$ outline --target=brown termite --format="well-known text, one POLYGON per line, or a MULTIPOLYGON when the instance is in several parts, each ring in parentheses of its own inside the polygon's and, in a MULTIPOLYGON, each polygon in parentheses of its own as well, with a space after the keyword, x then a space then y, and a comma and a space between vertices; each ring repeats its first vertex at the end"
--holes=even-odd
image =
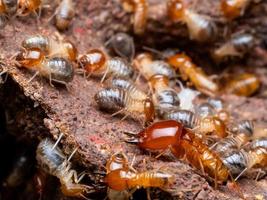
POLYGON ((112 88, 119 88, 127 91, 132 97, 133 98, 141 100, 144 100, 148 98, 148 95, 144 93, 141 89, 138 88, 134 82, 129 79, 121 77, 113 77, 115 78, 111 78, 106 81, 105 82, 106 86, 112 88))
POLYGON ((121 0, 123 4, 124 9, 127 11, 135 13, 133 15, 134 33, 138 35, 140 35, 144 34, 146 28, 147 22, 147 15, 148 9, 147 0, 121 0))
POLYGON ((214 50, 213 49, 212 55, 213 59, 217 62, 221 62, 228 59, 229 58, 237 57, 242 58, 248 51, 252 49, 252 48, 255 44, 255 38, 252 34, 246 33, 240 33, 238 34, 234 34, 230 39, 220 46, 214 50))
POLYGON ((153 101, 159 115, 162 116, 165 112, 169 112, 170 110, 177 109, 180 103, 179 98, 176 91, 170 86, 169 80, 166 76, 158 74, 153 76, 149 79, 149 84, 152 91, 153 99, 153 101))
POLYGON ((243 15, 245 10, 251 1, 252 0, 221 0, 221 10, 224 16, 227 20, 232 20, 243 15))
POLYGON ((17 15, 22 16, 26 16, 32 13, 36 14, 38 17, 39 18, 38 14, 37 13, 37 9, 40 9, 42 2, 41 0, 18 0, 18 10, 17 15))
POLYGON ((183 80, 187 80, 189 79, 192 84, 196 87, 196 89, 210 96, 214 96, 219 92, 219 88, 218 84, 213 81, 203 70, 194 64, 190 57, 182 53, 181 54, 177 54, 168 58, 168 63, 174 68, 179 71, 181 75, 183 80))
MULTIPOLYGON (((267 149, 263 147, 256 147, 258 148, 251 149, 247 152, 243 150, 237 151, 223 159, 223 161, 229 168, 234 174, 238 174, 238 176, 234 179, 236 180, 240 178, 246 171, 252 168, 261 169, 261 168, 265 168, 267 165, 267 149)), ((258 173, 257 178, 259 175, 258 173)))
POLYGON ((126 59, 130 61, 132 61, 134 57, 135 53, 135 47, 133 38, 129 35, 125 33, 121 32, 119 32, 112 36, 105 44, 108 46, 110 45, 117 55, 126 59))
POLYGON ((227 80, 225 84, 221 87, 221 92, 223 93, 234 94, 240 96, 249 96, 253 95, 259 88, 260 86, 260 81, 258 77, 254 74, 248 73, 243 73, 241 74, 240 74, 229 76, 225 79, 227 80))
POLYGON ((217 28, 216 24, 211 20, 213 19, 208 19, 208 17, 199 14, 187 8, 184 4, 184 0, 169 0, 167 5, 168 7, 168 13, 170 17, 170 19, 174 22, 181 22, 186 24, 189 32, 190 38, 191 39, 200 42, 212 41, 217 35, 217 28))
POLYGON ((53 86, 52 81, 63 84, 67 86, 68 82, 72 81, 74 74, 74 72, 72 64, 67 60, 63 58, 58 57, 54 57, 50 59, 44 58, 44 55, 39 50, 35 49, 33 49, 33 50, 21 52, 21 53, 17 55, 16 60, 19 65, 17 66, 22 67, 36 72, 35 73, 34 76, 27 82, 30 82, 33 78, 39 74, 44 77, 49 79, 50 81, 50 85, 53 86))
POLYGON ((148 80, 154 75, 160 74, 161 75, 165 75, 168 79, 172 79, 177 77, 175 72, 174 70, 169 64, 162 60, 153 60, 153 58, 151 54, 149 53, 142 53, 138 55, 137 56, 133 61, 134 65, 141 75, 147 80, 148 80))
POLYGON ((75 46, 72 42, 67 40, 61 41, 57 41, 47 36, 41 35, 34 35, 29 37, 22 41, 22 47, 27 50, 32 49, 38 49, 48 57, 53 57, 57 56, 58 57, 62 57, 70 60, 71 61, 75 61, 77 57, 78 51, 77 53, 77 49, 75 46))
POLYGON ((55 12, 55 14, 50 18, 51 20, 54 16, 55 18, 55 24, 58 30, 62 31, 67 29, 70 25, 70 24, 73 19, 75 14, 75 10, 73 1, 71 0, 62 0, 55 12))
POLYGON ((71 164, 70 160, 72 156, 73 156, 77 149, 75 149, 68 159, 57 145, 61 137, 59 139, 55 142, 47 138, 42 140, 39 144, 36 151, 36 159, 40 168, 45 171, 45 172, 58 178, 60 182, 61 186, 61 191, 65 196, 80 197, 87 199, 84 195, 84 193, 89 193, 91 188, 90 186, 79 183, 85 174, 83 174, 78 177, 77 172, 71 168, 71 164))
POLYGON ((18 0, 0 0, 0 14, 4 14, 9 16, 15 14, 17 10, 18 0))
POLYGON ((149 122, 153 121, 155 112, 153 102, 148 98, 144 100, 136 99, 135 99, 126 91, 122 89, 116 88, 108 88, 100 91, 95 95, 95 100, 99 107, 102 109, 110 112, 111 111, 116 112, 111 116, 114 116, 120 113, 125 113, 124 119, 129 116, 130 116, 135 119, 145 119, 145 122, 149 122))
POLYGON ((130 78, 133 76, 134 72, 130 64, 124 59, 118 57, 108 58, 107 56, 102 50, 98 49, 90 49, 86 54, 82 55, 78 58, 78 62, 80 66, 88 75, 89 76, 102 76, 101 82, 103 82, 106 78, 111 76, 116 77, 121 77, 130 78))

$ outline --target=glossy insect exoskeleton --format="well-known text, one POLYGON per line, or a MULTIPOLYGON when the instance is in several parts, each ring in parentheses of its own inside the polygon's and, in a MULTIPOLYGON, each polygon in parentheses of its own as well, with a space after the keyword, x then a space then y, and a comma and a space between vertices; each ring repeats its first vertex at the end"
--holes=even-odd
POLYGON ((134 82, 129 79, 121 77, 114 77, 116 78, 107 79, 109 80, 105 81, 106 86, 112 88, 119 88, 127 91, 132 97, 132 98, 136 99, 143 100, 147 99, 148 97, 143 91, 138 88, 134 82))
POLYGON ((102 76, 102 78, 101 83, 107 77, 113 76, 118 77, 122 77, 129 78, 133 76, 134 72, 130 64, 125 60, 121 58, 117 57, 111 58, 107 58, 103 51, 97 49, 93 49, 89 51, 86 54, 81 56, 78 61, 79 61, 80 67, 83 68, 88 75, 98 76, 102 76))
POLYGON ((178 143, 173 147, 176 151, 177 152, 173 154, 179 158, 182 155, 184 155, 189 163, 196 168, 203 171, 202 172, 204 175, 205 173, 209 175, 209 177, 213 178, 215 182, 215 187, 217 187, 217 182, 221 183, 227 181, 230 175, 228 169, 223 163, 219 156, 216 153, 209 149, 209 147, 201 141, 201 139, 197 137, 193 133, 188 130, 186 130, 186 132, 183 136, 180 141, 180 143, 178 143))
POLYGON ((0 3, 0 14, 2 14, 9 15, 9 16, 16 13, 17 9, 18 0, 1 0, 0 3))
POLYGON ((205 102, 206 103, 201 103, 201 104, 195 107, 195 109, 196 115, 200 117, 201 118, 207 117, 214 116, 216 112, 213 106, 209 103, 205 102))
POLYGON ((138 35, 142 35, 145 31, 147 22, 147 15, 148 9, 147 0, 122 0, 124 8, 128 11, 130 12, 134 12, 133 20, 134 28, 134 33, 138 35))
POLYGON ((180 122, 172 120, 165 120, 167 121, 162 121, 156 122, 154 123, 137 134, 130 134, 130 138, 127 139, 127 142, 136 143, 140 148, 148 150, 165 150, 169 148, 173 145, 179 142, 183 130, 183 126, 180 122))
POLYGON ((246 8, 251 1, 252 0, 221 0, 221 10, 225 18, 229 20, 232 20, 243 15, 246 8))
POLYGON ((134 60, 134 65, 142 76, 144 76, 146 80, 148 80, 154 75, 161 74, 159 75, 164 75, 169 79, 175 78, 176 76, 176 74, 173 68, 167 63, 161 60, 153 60, 153 58, 151 54, 147 53, 141 53, 143 54, 139 54, 134 60))
POLYGON ((104 110, 109 111, 116 111, 116 113, 112 115, 114 115, 120 113, 125 113, 125 117, 130 116, 135 119, 145 119, 145 122, 149 122, 153 120, 154 118, 154 112, 155 114, 153 102, 148 98, 144 100, 136 99, 135 99, 126 91, 122 89, 116 88, 108 88, 100 91, 95 95, 95 100, 99 107, 104 110))
POLYGON ((40 9, 42 2, 41 0, 18 0, 18 15, 24 16, 28 15, 32 13, 36 13, 37 15, 37 9, 40 9))
POLYGON ((158 111, 158 113, 161 117, 165 112, 169 112, 170 110, 177 109, 179 105, 179 98, 176 91, 173 89, 172 88, 169 83, 169 79, 166 76, 158 74, 153 76, 149 79, 149 83, 151 90, 152 88, 153 100, 154 104, 158 111))
POLYGON ((73 43, 67 40, 63 41, 57 41, 48 37, 48 36, 39 35, 35 35, 35 36, 28 37, 27 39, 23 40, 22 45, 23 48, 27 50, 32 49, 38 49, 48 57, 53 57, 57 56, 58 57, 62 57, 70 60, 71 61, 75 61, 77 57, 78 51, 77 53, 77 49, 73 43))
POLYGON ((167 112, 163 115, 163 119, 168 120, 175 120, 182 123, 186 128, 191 128, 191 129, 195 127, 197 122, 196 123, 196 118, 194 113, 188 110, 174 110, 176 111, 167 112))
POLYGON ((250 50, 251 50, 255 43, 255 39, 253 35, 246 33, 242 33, 240 34, 236 34, 232 36, 230 40, 225 42, 224 44, 217 48, 213 51, 212 56, 216 62, 220 62, 232 57, 242 57, 250 50))
POLYGON ((214 39, 217 35, 217 27, 215 23, 210 19, 191 10, 185 7, 183 0, 169 0, 167 6, 168 4, 168 13, 170 17, 170 19, 174 22, 182 22, 186 24, 189 32, 190 38, 190 39, 195 40, 201 42, 210 41, 214 39))
POLYGON ((253 140, 249 145, 251 149, 254 149, 258 147, 262 147, 267 149, 267 137, 263 137, 265 138, 260 138, 256 140, 253 140))
POLYGON ((47 173, 51 175, 56 176, 59 180, 61 184, 61 190, 63 194, 67 196, 80 197, 84 197, 84 193, 88 193, 90 188, 89 186, 83 184, 79 184, 79 183, 83 176, 78 177, 77 173, 75 170, 71 169, 71 162, 68 160, 71 158, 67 158, 59 148, 55 145, 56 143, 49 139, 43 139, 39 144, 37 148, 36 155, 36 159, 39 165, 39 167, 47 173))
POLYGON ((133 38, 129 35, 125 33, 121 32, 119 33, 117 33, 110 38, 106 43, 108 45, 110 45, 117 55, 124 58, 130 60, 128 61, 132 61, 134 57, 135 53, 135 47, 133 38))
POLYGON ((249 120, 242 120, 244 121, 240 121, 234 129, 233 131, 239 132, 240 133, 244 133, 248 135, 251 135, 252 136, 254 132, 254 125, 253 121, 249 120))
POLYGON ((136 172, 130 171, 132 170, 121 168, 123 169, 120 169, 114 170, 107 174, 105 178, 105 182, 107 183, 108 187, 114 190, 121 191, 137 188, 141 188, 141 187, 145 188, 152 187, 158 187, 163 189, 166 188, 173 183, 174 178, 171 174, 159 171, 147 171, 138 173, 136 172))
POLYGON ((252 168, 266 168, 267 164, 267 149, 263 147, 259 147, 250 150, 247 152, 243 150, 236 152, 235 152, 222 160, 228 167, 232 172, 234 174, 238 174, 238 175, 235 180, 236 180, 248 170, 252 168))
POLYGON ((256 92, 259 88, 260 86, 260 82, 258 78, 255 74, 246 73, 242 73, 244 74, 235 75, 228 77, 226 83, 222 88, 222 92, 230 94, 234 94, 240 96, 250 96, 256 92))
POLYGON ((62 0, 59 6, 56 11, 55 16, 55 24, 57 28, 58 29, 62 31, 68 28, 71 22, 74 17, 75 13, 73 1, 71 0, 62 0))
POLYGON ((168 59, 168 63, 180 72, 181 75, 183 80, 187 80, 189 79, 196 88, 197 89, 202 92, 209 95, 213 95, 213 96, 218 93, 219 89, 218 85, 209 78, 201 68, 197 67, 192 61, 191 58, 184 54, 177 54, 173 56, 172 56, 168 59))
POLYGON ((239 132, 227 137, 214 144, 211 148, 213 150, 222 156, 228 152, 233 150, 234 149, 239 149, 244 145, 251 139, 252 136, 253 135, 247 132, 239 132))
POLYGON ((42 55, 42 53, 38 50, 33 50, 25 53, 22 53, 17 56, 16 60, 20 65, 20 67, 24 67, 28 69, 32 70, 36 72, 36 75, 39 74, 44 77, 49 79, 50 80, 50 84, 52 85, 52 81, 66 85, 68 82, 72 81, 74 74, 74 72, 72 64, 67 60, 63 58, 57 57, 56 57, 49 59, 45 59, 42 55))

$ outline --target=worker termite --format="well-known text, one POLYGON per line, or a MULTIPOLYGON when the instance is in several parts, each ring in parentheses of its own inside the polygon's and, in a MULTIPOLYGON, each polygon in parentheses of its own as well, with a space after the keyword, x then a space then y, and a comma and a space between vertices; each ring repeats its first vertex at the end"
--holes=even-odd
POLYGON ((125 33, 121 32, 119 33, 117 33, 110 38, 105 44, 108 46, 110 45, 117 55, 124 58, 130 60, 128 61, 132 61, 134 57, 135 53, 135 47, 133 38, 129 35, 125 33))
POLYGON ((62 57, 70 60, 71 61, 75 61, 78 53, 77 49, 73 43, 67 40, 61 41, 57 41, 47 36, 41 35, 35 35, 29 37, 22 41, 22 47, 27 50, 32 49, 38 49, 44 53, 46 57, 53 57, 57 56, 58 57, 62 57))
POLYGON ((127 91, 131 97, 135 99, 144 100, 148 98, 147 94, 146 94, 136 86, 134 82, 126 78, 120 77, 116 77, 109 79, 106 81, 105 82, 106 86, 112 88, 119 88, 127 91))
POLYGON ((61 190, 63 194, 67 196, 77 197, 81 197, 86 198, 83 193, 89 193, 92 188, 88 185, 80 184, 79 183, 84 176, 84 174, 78 177, 77 172, 71 168, 71 164, 70 160, 73 155, 77 149, 71 154, 69 158, 66 157, 57 145, 61 137, 59 137, 58 141, 54 142, 47 138, 42 140, 39 144, 36 151, 36 159, 38 163, 40 168, 50 175, 56 176, 59 180, 61 184, 61 190))
POLYGON ((267 148, 267 137, 263 137, 265 138, 260 138, 256 140, 253 140, 252 143, 251 141, 249 145, 251 149, 254 149, 258 147, 262 147, 267 148))
POLYGON ((110 112, 111 111, 117 111, 111 116, 114 116, 120 113, 125 113, 124 119, 129 116, 130 116, 135 119, 142 120, 140 119, 145 119, 145 122, 149 122, 153 121, 155 112, 153 102, 148 98, 144 100, 136 99, 135 99, 126 91, 122 89, 116 88, 109 88, 99 91, 94 97, 96 102, 100 108, 110 112))
POLYGON ((18 0, 1 0, 0 3, 0 12, 1 14, 5 14, 9 16, 16 13, 17 9, 18 0))
POLYGON ((148 9, 147 0, 122 0, 123 6, 126 11, 130 12, 134 12, 133 20, 134 28, 134 33, 138 35, 142 35, 145 31, 147 22, 147 15, 148 9))
POLYGON ((232 20, 243 15, 246 8, 249 4, 252 1, 250 0, 221 0, 221 10, 225 18, 229 20, 232 20))
POLYGON ((266 148, 262 147, 258 147, 254 149, 252 149, 247 152, 243 150, 239 151, 240 152, 235 152, 227 157, 223 159, 224 162, 229 168, 234 173, 239 175, 234 179, 236 180, 240 177, 248 170, 252 168, 265 168, 267 165, 267 152, 266 148))
POLYGON ((60 4, 56 10, 55 13, 55 24, 58 30, 62 31, 68 28, 69 27, 72 20, 73 19, 75 14, 74 5, 72 0, 62 0, 60 4))
POLYGON ((180 103, 179 98, 176 91, 170 87, 169 80, 166 76, 158 74, 153 76, 149 79, 149 83, 151 90, 152 88, 153 100, 155 106, 158 111, 159 115, 163 115, 163 113, 167 112, 173 109, 177 109, 180 103))
POLYGON ((195 40, 200 42, 204 42, 213 40, 217 35, 217 27, 215 23, 210 19, 209 19, 205 16, 199 14, 185 7, 183 0, 169 0, 167 5, 168 7, 168 13, 170 17, 170 19, 174 22, 181 22, 186 24, 187 26, 189 31, 190 39, 195 40))
POLYGON ((177 110, 173 111, 164 113, 163 118, 165 120, 175 120, 182 123, 186 128, 194 128, 196 124, 196 120, 197 120, 194 113, 188 110, 177 110))
POLYGON ((18 0, 18 10, 17 15, 21 16, 25 16, 30 14, 33 13, 37 15, 38 15, 37 13, 37 9, 40 9, 42 2, 41 0, 18 0))
POLYGON ((217 94, 219 90, 219 86, 208 77, 202 69, 198 67, 192 62, 191 58, 184 54, 177 54, 168 58, 168 63, 176 69, 178 69, 180 73, 183 80, 187 80, 189 79, 192 84, 196 87, 196 89, 208 95, 213 96, 217 94))
POLYGON ((258 78, 255 74, 247 73, 244 73, 240 74, 227 77, 227 81, 228 80, 224 86, 222 87, 221 92, 233 94, 240 96, 250 96, 256 92, 259 88, 260 86, 260 82, 258 78))
POLYGON ((217 62, 221 62, 228 59, 229 58, 238 57, 240 58, 244 56, 255 44, 255 39, 253 35, 252 34, 244 33, 238 33, 240 34, 235 34, 227 41, 219 47, 214 50, 213 49, 212 55, 213 59, 217 62))
POLYGON ((106 77, 114 76, 117 77, 122 77, 129 78, 133 76, 134 72, 130 64, 125 60, 121 58, 117 57, 111 58, 107 58, 107 57, 104 53, 104 52, 98 49, 92 49, 85 54, 79 57, 78 59, 78 63, 79 63, 81 68, 83 68, 88 75, 89 77, 90 75, 97 76, 102 76, 102 78, 101 82, 103 82, 106 77))
POLYGON ((141 75, 145 77, 146 80, 149 80, 153 75, 162 74, 160 75, 165 75, 168 79, 172 79, 176 77, 177 77, 175 72, 173 68, 167 63, 161 60, 153 60, 153 58, 151 54, 147 53, 141 53, 133 60, 134 65, 141 75))
POLYGON ((72 81, 74 74, 74 72, 72 64, 67 60, 63 58, 57 57, 52 58, 50 59, 46 59, 44 58, 42 53, 38 50, 33 50, 26 52, 21 52, 18 56, 17 54, 16 61, 20 64, 17 66, 22 67, 24 67, 30 70, 32 70, 36 72, 34 76, 29 80, 29 82, 37 75, 39 74, 44 77, 49 79, 50 81, 50 85, 53 86, 52 81, 63 84, 67 86, 68 82, 72 81))
POLYGON ((250 132, 245 132, 241 131, 243 132, 238 132, 233 135, 227 137, 214 144, 211 148, 213 150, 218 153, 218 154, 223 155, 230 151, 234 149, 239 149, 244 145, 251 139, 252 135, 250 132))

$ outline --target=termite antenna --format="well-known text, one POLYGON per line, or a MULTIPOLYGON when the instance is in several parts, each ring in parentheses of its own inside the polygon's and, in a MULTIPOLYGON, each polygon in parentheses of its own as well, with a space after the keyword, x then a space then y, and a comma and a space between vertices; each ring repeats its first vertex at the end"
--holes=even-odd
POLYGON ((158 55, 163 58, 167 58, 166 57, 162 55, 164 54, 160 51, 150 47, 144 46, 142 46, 142 50, 143 49, 147 51, 149 51, 158 55))
POLYGON ((234 181, 236 182, 247 170, 248 168, 247 166, 235 179, 234 181))
POLYGON ((176 82, 178 84, 182 91, 183 89, 184 91, 184 87, 181 81, 177 79, 176 82))
POLYGON ((60 134, 57 140, 52 148, 52 150, 54 150, 62 138, 63 137, 63 133, 60 133, 60 134))
POLYGON ((67 160, 68 161, 72 160, 71 159, 77 151, 78 149, 78 147, 76 147, 67 160))

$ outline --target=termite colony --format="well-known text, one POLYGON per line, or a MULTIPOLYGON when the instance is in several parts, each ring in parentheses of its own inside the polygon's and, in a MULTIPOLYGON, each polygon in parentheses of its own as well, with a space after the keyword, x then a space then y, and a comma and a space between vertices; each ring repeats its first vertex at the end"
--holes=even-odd
MULTIPOLYGON (((160 50, 145 46, 138 48, 135 43, 135 38, 126 33, 118 32, 107 40, 104 47, 92 46, 81 53, 73 42, 58 34, 34 34, 24 38, 19 45, 17 53, 7 62, 1 59, 0 65, 11 64, 16 66, 15 70, 27 73, 33 71, 26 84, 33 84, 33 79, 38 75, 47 79, 53 90, 57 90, 55 83, 66 85, 66 94, 71 94, 74 77, 79 76, 85 83, 94 82, 99 89, 91 100, 93 105, 106 118, 114 117, 115 122, 126 120, 134 122, 143 129, 138 132, 130 132, 126 130, 119 137, 124 145, 140 149, 156 159, 160 159, 167 154, 171 156, 172 161, 181 161, 189 165, 217 189, 219 185, 223 185, 230 182, 239 196, 243 199, 242 187, 238 186, 238 181, 242 176, 253 177, 258 180, 264 176, 267 165, 267 128, 261 127, 251 119, 238 119, 230 103, 224 100, 226 95, 234 96, 249 97, 257 93, 261 85, 260 79, 255 73, 245 72, 237 74, 225 71, 221 74, 209 74, 197 59, 193 58, 194 53, 182 48, 160 50)), ((189 6, 186 0, 167 0, 165 6, 169 22, 174 25, 178 24, 186 28, 188 40, 199 45, 212 44, 212 48, 209 52, 211 63, 217 66, 226 65, 244 58, 254 47, 257 43, 258 39, 254 33, 239 31, 225 36, 224 42, 213 44, 220 35, 219 31, 218 22, 209 17, 199 13, 189 6)), ((91 186, 82 179, 88 176, 85 170, 79 176, 71 160, 78 148, 74 148, 68 156, 60 147, 63 134, 55 141, 47 137, 40 140, 35 152, 36 162, 38 166, 32 181, 38 196, 41 200, 45 188, 47 175, 56 177, 62 194, 66 196, 87 199, 89 193, 95 193, 99 188, 95 185, 91 186)), ((175 185, 176 175, 168 170, 160 169, 155 170, 147 169, 140 170, 134 168, 134 162, 130 163, 128 159, 128 152, 113 150, 106 162, 105 173, 101 180, 107 190, 107 198, 112 200, 121 199, 131 199, 134 192, 140 188, 149 188, 153 187, 168 191, 175 185)), ((0 27, 2 28, 15 17, 36 14, 39 21, 39 11, 46 6, 45 2, 36 0, 0 0, 0 27)), ((121 0, 121 9, 130 13, 133 33, 138 38, 145 36, 149 21, 149 3, 145 0, 121 0)), ((249 7, 253 2, 249 0, 220 0, 219 9, 223 18, 223 22, 229 24, 244 16, 249 7)), ((62 0, 47 21, 54 20, 57 30, 63 31, 69 28, 75 15, 75 2, 71 0, 62 0)), ((4 187, 14 187, 24 175, 23 171, 28 163, 27 157, 20 155, 21 159, 16 162, 14 168, 4 182, 4 187)), ((0 72, 0 76, 4 73, 14 70, 11 68, 0 72)))

